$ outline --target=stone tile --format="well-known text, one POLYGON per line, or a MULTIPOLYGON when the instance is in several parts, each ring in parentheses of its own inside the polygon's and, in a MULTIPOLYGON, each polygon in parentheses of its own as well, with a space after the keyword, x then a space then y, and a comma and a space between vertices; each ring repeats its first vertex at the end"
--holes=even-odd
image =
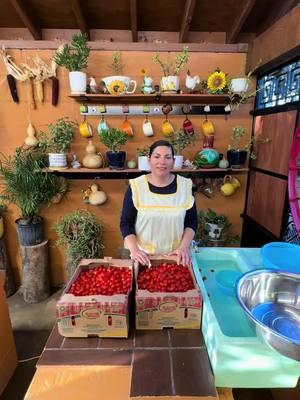
POLYGON ((99 339, 98 348, 104 349, 108 349, 109 348, 117 350, 118 349, 132 349, 133 347, 134 330, 130 329, 128 338, 101 338, 99 339))
POLYGON ((147 396, 168 396, 172 395, 172 388, 170 366, 169 350, 134 350, 133 361, 130 397, 147 396))
POLYGON ((204 396, 202 397, 216 396, 216 390, 214 384, 214 380, 206 350, 207 349, 175 349, 171 350, 172 364, 174 380, 175 392, 177 396, 204 396))
POLYGON ((135 348, 152 348, 165 347, 169 347, 168 330, 164 329, 165 330, 136 330, 135 335, 135 348))
POLYGON ((56 348, 56 349, 60 348, 63 342, 64 338, 64 337, 59 334, 58 331, 57 324, 55 324, 49 337, 47 340, 45 347, 46 349, 49 348, 56 348))
POLYGON ((89 350, 72 350, 64 349, 62 350, 45 350, 42 354, 39 360, 38 365, 130 365, 132 358, 132 351, 126 350, 101 350, 97 349, 89 350))
POLYGON ((187 330, 181 329, 183 330, 172 329, 174 330, 169 330, 169 333, 171 341, 171 347, 203 347, 204 345, 204 340, 202 334, 200 330, 193 330, 191 329, 187 330))

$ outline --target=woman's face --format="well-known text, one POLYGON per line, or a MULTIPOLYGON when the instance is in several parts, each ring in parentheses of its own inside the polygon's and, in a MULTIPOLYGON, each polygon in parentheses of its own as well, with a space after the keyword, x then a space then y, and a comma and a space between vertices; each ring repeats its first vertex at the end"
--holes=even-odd
POLYGON ((166 146, 159 146, 154 149, 154 150, 149 159, 149 163, 151 168, 151 172, 161 177, 168 175, 173 168, 174 164, 174 159, 172 155, 172 149, 166 146))

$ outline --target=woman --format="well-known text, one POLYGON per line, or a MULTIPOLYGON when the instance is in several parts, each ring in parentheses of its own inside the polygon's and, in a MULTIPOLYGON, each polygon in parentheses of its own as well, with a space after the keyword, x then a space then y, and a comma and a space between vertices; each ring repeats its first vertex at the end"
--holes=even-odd
POLYGON ((177 262, 187 266, 190 262, 189 248, 197 228, 197 214, 195 202, 192 192, 192 180, 170 173, 174 165, 174 150, 168 141, 160 140, 151 145, 149 153, 149 162, 151 169, 151 173, 129 181, 130 185, 125 195, 120 225, 125 247, 129 249, 132 259, 146 265, 150 265, 149 254, 166 254, 177 256, 177 262))

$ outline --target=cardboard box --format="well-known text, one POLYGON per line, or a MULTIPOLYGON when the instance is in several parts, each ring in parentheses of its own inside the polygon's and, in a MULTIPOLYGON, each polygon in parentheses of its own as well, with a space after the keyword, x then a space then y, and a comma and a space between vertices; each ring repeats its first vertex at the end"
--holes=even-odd
POLYGON ((118 294, 110 296, 102 295, 77 296, 68 293, 72 284, 83 270, 90 270, 100 265, 120 267, 127 267, 131 269, 133 275, 132 260, 106 259, 86 259, 81 261, 56 306, 56 314, 58 326, 58 330, 61 335, 67 337, 86 337, 90 336, 107 337, 128 337, 129 325, 129 299, 132 289, 132 280, 131 287, 128 294, 118 294))
MULTIPOLYGON (((189 269, 194 283, 194 289, 182 293, 174 292, 150 292, 147 290, 142 290, 138 288, 137 278, 138 274, 139 266, 137 266, 135 303, 136 311, 136 329, 161 329, 165 328, 186 329, 200 329, 202 305, 202 298, 201 293, 196 281, 192 268, 189 269)), ((152 266, 158 265, 162 263, 172 263, 176 262, 176 257, 151 257, 151 262, 152 266)))
POLYGON ((4 287, 5 281, 5 275, 4 271, 0 271, 0 396, 9 381, 15 370, 17 365, 17 355, 15 345, 9 313, 6 298, 4 287))

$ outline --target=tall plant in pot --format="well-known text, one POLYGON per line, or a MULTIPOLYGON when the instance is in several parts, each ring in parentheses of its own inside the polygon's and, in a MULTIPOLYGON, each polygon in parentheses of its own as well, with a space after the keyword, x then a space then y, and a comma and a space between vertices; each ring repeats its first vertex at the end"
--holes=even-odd
POLYGON ((119 170, 124 169, 124 166, 126 158, 126 151, 121 151, 121 147, 125 145, 129 137, 126 133, 120 130, 113 128, 110 129, 101 131, 102 132, 98 133, 100 141, 109 149, 106 153, 109 169, 115 169, 119 170))
POLYGON ((101 241, 101 237, 103 229, 102 223, 96 220, 95 216, 90 212, 83 210, 77 210, 64 216, 59 221, 55 226, 55 230, 58 237, 57 245, 62 245, 67 247, 67 266, 68 278, 69 280, 81 259, 86 258, 99 258, 99 257, 104 246, 101 241))
POLYGON ((3 156, 0 165, 0 175, 3 181, 3 191, 0 197, 5 201, 14 204, 20 209, 21 215, 16 221, 16 225, 20 243, 25 246, 36 245, 43 241, 42 224, 42 219, 39 215, 39 211, 43 205, 49 205, 52 199, 62 191, 61 184, 58 177, 45 171, 43 167, 45 162, 44 155, 37 149, 29 149, 17 148, 13 156, 3 156))
POLYGON ((48 153, 49 159, 49 168, 56 169, 61 169, 67 167, 67 157, 66 152, 70 149, 72 140, 74 135, 74 131, 77 124, 76 122, 67 120, 67 117, 58 119, 55 123, 48 125, 49 133, 42 132, 40 133, 39 146, 43 151, 48 153))
POLYGON ((189 135, 185 133, 183 129, 179 129, 175 131, 173 136, 169 137, 168 140, 173 147, 174 149, 175 154, 174 169, 181 169, 183 165, 183 158, 182 151, 188 146, 192 144, 194 144, 195 139, 195 135, 189 135))
POLYGON ((69 70, 69 81, 72 94, 86 94, 87 78, 86 73, 81 71, 87 68, 87 63, 90 51, 90 49, 87 44, 88 40, 86 34, 76 34, 73 35, 71 44, 66 44, 59 48, 54 57, 54 61, 57 65, 62 66, 69 70))
POLYGON ((185 67, 189 60, 188 47, 184 47, 182 51, 175 56, 175 60, 173 61, 166 60, 162 60, 158 51, 153 57, 153 61, 159 64, 162 69, 164 75, 161 80, 161 90, 164 92, 177 92, 179 89, 179 74, 185 67))

